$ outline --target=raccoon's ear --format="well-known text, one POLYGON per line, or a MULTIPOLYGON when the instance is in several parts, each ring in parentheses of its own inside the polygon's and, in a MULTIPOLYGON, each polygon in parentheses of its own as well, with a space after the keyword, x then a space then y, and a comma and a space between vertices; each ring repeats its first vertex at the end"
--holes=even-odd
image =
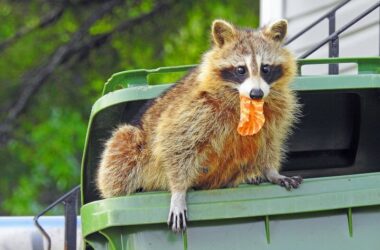
POLYGON ((279 42, 283 42, 284 38, 286 37, 288 24, 287 20, 283 19, 281 19, 264 28, 264 35, 275 41, 279 42))
POLYGON ((231 41, 235 38, 236 32, 236 31, 233 25, 223 20, 218 20, 213 21, 212 28, 212 35, 213 41, 218 47, 222 47, 225 44, 231 41))

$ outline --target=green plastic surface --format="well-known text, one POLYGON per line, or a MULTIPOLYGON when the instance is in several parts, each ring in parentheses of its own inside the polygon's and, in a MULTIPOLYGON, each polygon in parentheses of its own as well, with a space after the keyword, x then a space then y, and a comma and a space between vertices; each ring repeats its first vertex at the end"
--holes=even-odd
MULTIPOLYGON (((299 189, 289 192, 278 186, 267 184, 258 186, 242 185, 237 188, 202 191, 190 191, 188 196, 189 216, 189 229, 183 234, 175 235, 165 225, 169 208, 170 196, 169 192, 160 192, 140 193, 129 196, 96 201, 84 204, 81 209, 82 233, 88 246, 97 249, 247 249, 378 249, 380 245, 380 222, 380 173, 361 174, 307 179, 299 189)), ((155 73, 166 73, 184 71, 195 66, 191 66, 169 67, 152 70, 140 70, 121 72, 112 76, 105 85, 102 97, 94 105, 91 113, 82 166, 82 181, 85 180, 84 172, 87 144, 91 135, 92 123, 96 115, 115 105, 131 101, 155 98, 172 84, 148 86, 148 75, 155 73)), ((299 66, 313 64, 344 63, 356 63, 358 67, 358 75, 338 75, 298 76, 291 87, 298 91, 326 91, 340 89, 380 89, 380 58, 340 58, 299 60, 299 66)), ((82 189, 82 202, 85 194, 82 189)))
POLYGON ((267 184, 256 186, 242 185, 237 188, 202 191, 192 191, 188 192, 189 230, 183 235, 176 235, 167 229, 166 222, 170 201, 170 195, 166 192, 156 192, 136 194, 129 196, 96 201, 85 205, 81 208, 82 222, 82 232, 85 237, 96 232, 101 232, 111 243, 110 249, 233 249, 230 241, 238 242, 241 247, 249 247, 248 241, 257 241, 266 249, 283 249, 281 242, 291 247, 291 240, 301 239, 291 249, 326 249, 316 245, 308 245, 318 242, 321 237, 337 238, 329 243, 325 242, 327 249, 356 249, 365 238, 361 245, 362 249, 372 249, 380 244, 380 238, 375 236, 380 230, 380 205, 380 173, 355 175, 307 179, 300 189, 289 192, 278 186, 267 184), (359 221, 361 216, 368 217, 368 224, 364 224, 366 228, 362 228, 363 221, 359 221), (358 212, 367 210, 371 212, 364 215, 358 212), (214 241, 208 241, 209 232, 214 241), (369 227, 373 232, 367 232, 369 227), (283 234, 287 235, 288 239, 284 238, 283 234))

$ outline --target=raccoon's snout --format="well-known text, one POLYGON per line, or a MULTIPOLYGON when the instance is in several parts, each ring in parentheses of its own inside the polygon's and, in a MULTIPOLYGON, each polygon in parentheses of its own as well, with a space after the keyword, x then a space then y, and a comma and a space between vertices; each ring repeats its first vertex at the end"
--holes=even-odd
POLYGON ((251 90, 249 95, 251 99, 262 99, 264 95, 264 92, 260 89, 253 89, 251 90))

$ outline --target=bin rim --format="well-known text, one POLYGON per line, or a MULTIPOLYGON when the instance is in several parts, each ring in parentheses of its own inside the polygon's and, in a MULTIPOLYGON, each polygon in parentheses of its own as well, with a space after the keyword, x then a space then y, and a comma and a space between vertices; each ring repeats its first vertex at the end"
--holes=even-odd
MULTIPOLYGON (((323 177, 306 179, 301 189, 287 191, 281 187, 267 183, 259 186, 255 186, 244 184, 236 188, 193 191, 188 192, 187 202, 189 211, 189 224, 194 221, 217 220, 239 218, 262 217, 286 214, 291 214, 353 208, 358 207, 380 205, 380 172, 328 177, 323 177)), ((117 226, 126 226, 156 224, 162 224, 166 223, 170 202, 170 193, 161 191, 155 192, 138 193, 126 196, 110 198, 91 202, 82 206, 81 211, 82 232, 84 237, 90 234, 106 228, 117 226)))

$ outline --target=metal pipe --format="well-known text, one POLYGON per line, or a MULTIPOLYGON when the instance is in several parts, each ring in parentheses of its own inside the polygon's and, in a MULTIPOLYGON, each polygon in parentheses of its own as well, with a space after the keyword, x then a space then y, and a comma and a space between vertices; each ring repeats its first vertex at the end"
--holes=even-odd
POLYGON ((326 13, 326 14, 322 16, 302 30, 292 37, 285 42, 285 45, 287 45, 292 42, 303 34, 307 31, 312 28, 316 25, 320 23, 323 19, 327 18, 331 13, 335 13, 335 12, 346 4, 352 0, 346 0, 344 1, 343 1, 335 7, 330 11, 326 13))
MULTIPOLYGON (((51 204, 41 212, 38 214, 33 218, 35 226, 37 227, 47 241, 48 245, 48 250, 52 249, 51 248, 51 239, 49 235, 43 228, 38 221, 40 217, 53 208, 57 205, 63 202, 70 197, 75 195, 77 197, 80 186, 78 185, 70 191, 61 197, 51 204)), ((76 241, 76 234, 75 236, 75 243, 76 241)), ((65 241, 66 243, 66 238, 65 241)))
POLYGON ((76 249, 76 244, 77 238, 76 240, 77 218, 77 213, 78 197, 78 193, 79 189, 75 188, 71 194, 66 198, 64 202, 65 208, 65 226, 64 249, 67 250, 72 250, 76 249))
POLYGON ((331 40, 336 38, 340 34, 367 15, 380 6, 380 1, 369 8, 361 14, 355 18, 350 22, 345 25, 337 31, 330 35, 325 39, 323 40, 314 47, 299 57, 300 58, 306 58, 317 50, 331 40))
MULTIPOLYGON (((330 40, 329 45, 329 57, 339 57, 339 37, 334 38, 336 39, 330 40)), ((329 35, 333 34, 336 30, 336 14, 337 13, 333 12, 328 16, 329 24, 329 35)), ((329 74, 338 74, 339 72, 339 68, 338 64, 329 64, 329 74)))

